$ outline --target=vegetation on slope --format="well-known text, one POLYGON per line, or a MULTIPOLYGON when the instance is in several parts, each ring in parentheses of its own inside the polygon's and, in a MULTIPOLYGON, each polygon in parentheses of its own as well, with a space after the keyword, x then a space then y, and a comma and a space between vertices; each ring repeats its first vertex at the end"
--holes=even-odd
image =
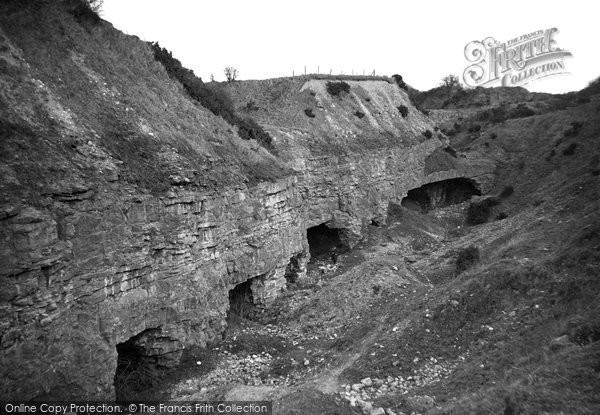
POLYGON ((241 138, 246 140, 253 139, 257 141, 264 147, 274 152, 271 136, 255 121, 249 117, 241 117, 236 114, 232 101, 225 91, 217 86, 208 86, 190 70, 182 66, 181 62, 173 57, 172 53, 166 49, 161 47, 158 42, 150 43, 154 53, 155 59, 162 64, 170 77, 180 82, 190 97, 197 101, 203 106, 215 114, 222 117, 230 124, 238 127, 238 133, 241 138))

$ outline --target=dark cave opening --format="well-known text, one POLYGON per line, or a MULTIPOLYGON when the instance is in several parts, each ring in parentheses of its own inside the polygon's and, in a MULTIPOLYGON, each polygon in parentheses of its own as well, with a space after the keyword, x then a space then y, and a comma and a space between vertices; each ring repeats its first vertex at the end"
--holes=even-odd
POLYGON ((228 318, 229 320, 239 318, 249 319, 252 315, 256 308, 254 301, 252 290, 252 283, 255 278, 252 278, 237 285, 229 291, 229 307, 228 318))
POLYGON ((116 345, 118 355, 114 383, 116 398, 118 402, 130 400, 144 395, 144 392, 154 388, 161 383, 165 372, 169 367, 160 364, 160 356, 150 356, 146 347, 146 342, 160 334, 160 329, 148 329, 131 338, 126 341, 116 345))
POLYGON ((463 202, 470 199, 472 196, 481 194, 474 181, 466 178, 455 178, 426 184, 418 188, 410 190, 405 198, 401 202, 402 206, 412 210, 423 211, 428 211, 435 208, 439 208, 463 202))
POLYGON ((301 260, 303 256, 302 253, 296 255, 291 258, 289 263, 286 268, 284 276, 286 280, 287 284, 293 284, 297 282, 298 278, 302 271, 301 260))
POLYGON ((307 229, 307 237, 311 259, 316 259, 333 258, 344 250, 345 246, 342 242, 340 229, 333 229, 328 227, 324 223, 307 229))

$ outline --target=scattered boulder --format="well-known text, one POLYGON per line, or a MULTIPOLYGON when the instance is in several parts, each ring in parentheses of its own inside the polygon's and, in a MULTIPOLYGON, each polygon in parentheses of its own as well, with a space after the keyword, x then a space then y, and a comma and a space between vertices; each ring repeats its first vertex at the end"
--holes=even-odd
POLYGON ((573 344, 569 339, 568 335, 564 335, 553 339, 550 343, 550 349, 554 351, 560 350, 573 344))
POLYGON ((357 392, 361 390, 364 386, 362 383, 356 383, 358 384, 353 384, 352 386, 352 390, 356 391, 357 392))

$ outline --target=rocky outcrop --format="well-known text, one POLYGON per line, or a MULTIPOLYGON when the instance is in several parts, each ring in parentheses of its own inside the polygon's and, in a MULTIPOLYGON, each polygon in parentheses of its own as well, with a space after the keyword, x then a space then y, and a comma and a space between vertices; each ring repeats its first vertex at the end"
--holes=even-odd
POLYGON ((65 0, 63 9, 32 1, 25 8, 11 1, 0 6, 1 81, 0 226, 0 398, 66 397, 112 397, 118 345, 129 342, 151 357, 163 356, 166 363, 184 348, 217 340, 224 330, 230 289, 250 279, 254 303, 265 308, 285 288, 286 278, 302 278, 309 257, 305 229, 323 223, 338 230, 348 246, 360 239, 363 227, 372 220, 384 221, 389 202, 400 202, 410 189, 432 181, 467 176, 475 180, 485 192, 492 167, 457 159, 436 172, 426 172, 425 159, 445 142, 427 117, 417 111, 397 85, 383 81, 352 81, 349 95, 330 97, 324 80, 293 79, 231 84, 232 94, 240 106, 250 97, 258 101, 257 119, 275 137, 276 158, 252 142, 242 142, 229 125, 188 99, 180 86, 171 81, 143 42, 115 31, 106 23, 79 22, 69 10, 75 2, 65 0), (397 109, 401 104, 410 108, 406 119, 397 109), (304 116, 305 108, 314 108, 315 120, 304 116))
POLYGON ((160 329, 162 340, 169 339, 159 352, 166 354, 191 345, 202 345, 219 337, 224 327, 230 288, 250 278, 259 277, 261 287, 255 293, 261 304, 268 304, 280 291, 284 273, 291 257, 306 251, 303 213, 294 178, 272 184, 262 184, 253 189, 229 189, 210 195, 184 191, 171 191, 165 197, 128 200, 105 198, 77 202, 71 215, 58 218, 30 207, 5 212, 2 224, 2 367, 9 378, 3 383, 2 396, 32 396, 51 391, 55 385, 79 386, 79 393, 89 396, 111 394, 117 359, 116 345, 149 329, 160 329))

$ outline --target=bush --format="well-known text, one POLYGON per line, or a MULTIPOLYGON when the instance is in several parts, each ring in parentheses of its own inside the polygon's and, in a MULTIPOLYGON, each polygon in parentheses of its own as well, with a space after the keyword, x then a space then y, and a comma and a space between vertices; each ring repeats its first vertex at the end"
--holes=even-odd
POLYGON ((397 107, 398 110, 404 119, 405 118, 408 116, 409 111, 408 107, 404 105, 401 105, 397 107))
POLYGON ((508 216, 505 212, 501 212, 496 216, 496 220, 502 220, 507 218, 508 216))
POLYGON ((305 115, 309 117, 310 118, 315 118, 315 115, 312 109, 310 108, 308 108, 304 110, 305 115))
POLYGON ((328 93, 333 96, 339 96, 339 94, 343 92, 348 93, 349 93, 350 89, 350 85, 346 82, 344 81, 341 81, 337 82, 327 82, 326 87, 328 93))
POLYGON ((102 4, 102 0, 79 0, 74 8, 69 11, 75 17, 77 21, 81 24, 89 23, 93 25, 98 25, 101 21, 99 14, 102 4))
POLYGON ((562 154, 568 156, 573 155, 575 152, 576 147, 577 149, 577 145, 576 143, 572 143, 562 151, 562 154))
POLYGON ((476 263, 480 260, 480 252, 478 248, 474 246, 470 246, 459 251, 456 261, 456 269, 457 275, 465 271, 470 268, 476 263))
POLYGON ((432 138, 433 134, 430 130, 425 130, 423 133, 424 136, 428 139, 432 138))
POLYGON ((400 88, 406 90, 404 91, 408 91, 408 87, 404 81, 403 80, 402 76, 398 74, 395 74, 391 76, 393 79, 400 88))
POLYGON ((514 193, 514 189, 513 186, 509 186, 511 185, 504 187, 504 188, 500 194, 501 199, 502 198, 506 198, 510 196, 514 193))
POLYGON ((481 129, 481 125, 477 124, 473 124, 475 125, 471 125, 468 129, 469 134, 470 133, 479 132, 481 129))
POLYGON ((454 149, 450 146, 446 146, 443 150, 452 156, 456 158, 457 157, 457 153, 455 149, 454 149))
POLYGON ((579 104, 585 104, 591 102, 591 101, 590 97, 580 97, 575 101, 579 104))
POLYGON ((362 119, 365 115, 366 114, 362 112, 357 110, 357 111, 354 112, 354 115, 360 119, 362 119))
POLYGON ((487 222, 491 213, 493 207, 500 203, 499 199, 492 197, 483 200, 471 203, 468 208, 466 222, 470 225, 477 225, 482 224, 487 222))
POLYGON ((509 118, 507 112, 506 108, 503 106, 499 106, 493 108, 478 112, 476 115, 476 119, 483 121, 488 121, 492 123, 499 123, 504 121, 509 118))
POLYGON ((249 100, 244 107, 244 110, 249 112, 258 111, 259 109, 254 100, 249 100))
POLYGON ((496 133, 491 133, 490 135, 490 139, 494 139, 493 140, 497 139, 497 137, 498 137, 496 133))
POLYGON ((238 128, 238 134, 242 139, 247 140, 253 139, 255 140, 264 147, 268 149, 272 149, 272 138, 254 119, 250 118, 238 118, 235 124, 238 128))
POLYGON ((525 104, 521 103, 516 106, 518 107, 511 110, 508 116, 508 118, 521 118, 528 117, 536 114, 535 113, 535 112, 525 104))

